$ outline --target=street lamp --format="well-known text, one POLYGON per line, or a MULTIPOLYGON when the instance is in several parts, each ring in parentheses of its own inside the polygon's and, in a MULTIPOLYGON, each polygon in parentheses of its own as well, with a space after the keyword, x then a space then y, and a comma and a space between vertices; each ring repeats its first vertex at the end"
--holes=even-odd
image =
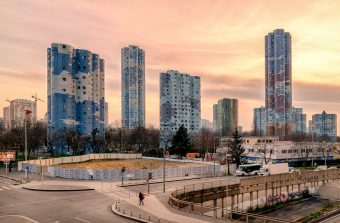
POLYGON ((166 138, 165 140, 163 136, 162 138, 162 142, 163 140, 165 144, 165 148, 163 150, 163 193, 165 193, 165 152, 167 149, 168 141, 166 138))
POLYGON ((27 121, 29 114, 33 111, 27 110, 25 110, 25 115, 24 126, 25 142, 25 159, 26 163, 28 159, 28 155, 27 142, 27 121))

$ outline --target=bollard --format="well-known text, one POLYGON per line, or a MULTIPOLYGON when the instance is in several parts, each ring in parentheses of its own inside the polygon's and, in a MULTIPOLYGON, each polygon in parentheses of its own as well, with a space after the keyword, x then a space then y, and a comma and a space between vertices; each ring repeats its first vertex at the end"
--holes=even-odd
POLYGON ((103 188, 103 181, 102 183, 102 190, 103 188))
POLYGON ((133 216, 133 212, 131 210, 131 216, 133 216))
POLYGON ((120 207, 118 207, 118 211, 120 212, 120 207))
POLYGON ((158 223, 161 223, 161 219, 158 219, 158 223))
POLYGON ((149 214, 148 218, 148 221, 151 221, 151 216, 149 214))
POLYGON ((123 210, 123 214, 125 214, 125 210, 123 210))
POLYGON ((139 219, 142 219, 142 214, 140 212, 139 219))
POLYGON ((130 191, 128 197, 129 195, 129 200, 130 198, 130 191))

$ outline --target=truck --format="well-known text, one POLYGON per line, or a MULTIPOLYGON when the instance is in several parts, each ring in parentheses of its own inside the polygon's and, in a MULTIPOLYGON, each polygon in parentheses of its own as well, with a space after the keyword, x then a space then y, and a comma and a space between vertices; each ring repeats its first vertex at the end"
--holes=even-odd
POLYGON ((276 164, 267 164, 262 166, 259 171, 259 175, 262 176, 271 175, 275 174, 288 173, 293 172, 293 171, 289 169, 288 163, 278 163, 276 164))

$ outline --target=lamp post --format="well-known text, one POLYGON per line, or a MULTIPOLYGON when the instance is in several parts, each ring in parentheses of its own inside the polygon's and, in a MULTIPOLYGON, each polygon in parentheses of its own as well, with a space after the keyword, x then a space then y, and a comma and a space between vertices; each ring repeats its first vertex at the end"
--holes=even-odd
POLYGON ((165 144, 165 148, 163 150, 163 193, 165 193, 165 152, 167 149, 168 140, 166 138, 165 140, 163 136, 162 138, 162 142, 163 140, 165 144))
POLYGON ((27 162, 28 157, 27 146, 27 121, 25 118, 24 125, 24 130, 25 144, 25 155, 24 153, 25 157, 25 161, 27 162))
POLYGON ((28 159, 28 155, 27 142, 27 122, 29 114, 33 111, 27 110, 25 108, 25 115, 24 126, 25 142, 25 159, 26 163, 28 159))

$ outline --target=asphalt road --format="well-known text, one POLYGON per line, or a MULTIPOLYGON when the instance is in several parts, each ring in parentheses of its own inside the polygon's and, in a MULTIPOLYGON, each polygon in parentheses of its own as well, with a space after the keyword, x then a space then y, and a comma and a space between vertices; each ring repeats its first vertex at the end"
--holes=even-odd
POLYGON ((128 223, 133 221, 117 216, 111 212, 112 199, 95 191, 63 192, 49 192, 31 191, 22 189, 20 185, 13 185, 17 182, 0 177, 0 223, 22 223, 32 222, 47 223, 85 223, 94 223, 98 222, 103 223, 128 223))

